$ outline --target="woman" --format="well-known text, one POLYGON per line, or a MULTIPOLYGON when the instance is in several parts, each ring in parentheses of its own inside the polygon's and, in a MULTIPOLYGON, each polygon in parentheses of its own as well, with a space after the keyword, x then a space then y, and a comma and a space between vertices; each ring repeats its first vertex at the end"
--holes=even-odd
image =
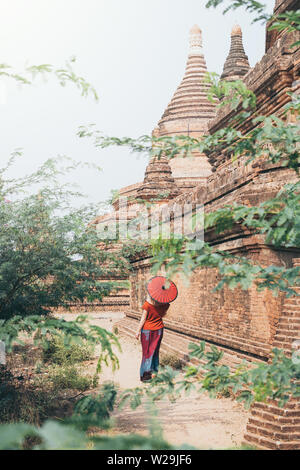
POLYGON ((157 302, 149 297, 148 297, 143 306, 142 305, 143 312, 136 334, 136 340, 141 336, 142 352, 142 361, 140 371, 140 377, 141 381, 147 381, 152 379, 152 372, 158 372, 159 360, 159 350, 163 334, 164 325, 162 319, 165 315, 169 307, 169 304, 162 304, 157 302))

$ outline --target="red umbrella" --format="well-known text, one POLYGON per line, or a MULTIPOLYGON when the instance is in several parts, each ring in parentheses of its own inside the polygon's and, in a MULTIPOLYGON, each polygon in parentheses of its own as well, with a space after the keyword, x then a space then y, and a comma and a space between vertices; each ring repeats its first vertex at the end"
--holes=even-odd
POLYGON ((147 285, 147 290, 151 298, 160 303, 168 303, 173 302, 177 298, 178 292, 176 285, 171 281, 167 280, 164 276, 157 276, 150 279, 147 285))

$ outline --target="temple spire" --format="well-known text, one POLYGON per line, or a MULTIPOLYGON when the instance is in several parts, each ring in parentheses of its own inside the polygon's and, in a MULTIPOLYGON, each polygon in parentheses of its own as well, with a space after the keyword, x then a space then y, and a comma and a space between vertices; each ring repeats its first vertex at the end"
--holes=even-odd
POLYGON ((146 200, 154 201, 158 204, 165 202, 177 196, 179 192, 173 177, 171 169, 167 158, 163 156, 161 157, 152 157, 146 169, 144 180, 137 192, 137 197, 146 200))
POLYGON ((234 25, 232 29, 231 36, 231 43, 230 50, 225 62, 221 79, 225 80, 232 81, 240 79, 249 71, 250 67, 247 55, 245 53, 243 45, 242 36, 242 31, 240 25, 234 25))
MULTIPOLYGON (((211 102, 207 96, 210 85, 205 81, 207 70, 206 63, 202 47, 202 32, 199 26, 195 25, 190 29, 188 55, 185 72, 184 76, 162 116, 159 122, 157 131, 159 136, 166 136, 187 135, 191 137, 199 137, 208 132, 208 123, 215 115, 216 104, 211 102)), ((193 152, 193 156, 189 158, 182 158, 178 157, 174 158, 170 161, 170 166, 176 183, 180 190, 184 190, 192 188, 211 174, 210 165, 207 160, 206 156, 197 152, 193 152)))
POLYGON ((189 50, 185 73, 183 78, 158 124, 160 135, 165 135, 188 134, 192 136, 197 136, 202 134, 207 131, 207 123, 215 114, 215 105, 208 100, 207 95, 209 86, 205 81, 205 76, 207 72, 206 64, 202 48, 202 32, 198 25, 194 25, 190 31, 189 50))

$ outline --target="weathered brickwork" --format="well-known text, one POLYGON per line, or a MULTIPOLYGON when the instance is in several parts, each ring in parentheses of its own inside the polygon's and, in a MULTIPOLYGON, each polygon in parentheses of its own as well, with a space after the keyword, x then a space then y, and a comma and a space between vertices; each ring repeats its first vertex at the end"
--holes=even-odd
MULTIPOLYGON (((266 403, 256 403, 252 406, 251 413, 245 436, 245 443, 267 449, 290 450, 300 449, 300 400, 292 397, 284 407, 279 407, 277 401, 269 401, 266 403)), ((293 347, 296 341, 300 339, 300 299, 295 296, 290 298, 285 299, 280 317, 278 321, 276 332, 272 345, 283 350, 288 357, 294 352, 293 347)), ((293 266, 300 266, 300 258, 293 260, 293 266)), ((300 287, 295 287, 296 291, 300 292, 300 287)))
MULTIPOLYGON (((179 289, 178 299, 170 307, 165 322, 166 327, 174 331, 180 332, 200 339, 204 339, 237 350, 243 351, 259 357, 268 358, 282 308, 283 296, 274 297, 270 292, 266 291, 259 293, 253 288, 246 291, 239 289, 232 290, 225 288, 219 291, 212 292, 219 279, 216 269, 207 268, 196 271, 189 280, 188 285, 186 280, 177 275, 174 279, 179 289)), ((131 278, 131 294, 130 315, 136 318, 140 317, 141 307, 146 295, 146 282, 150 276, 150 268, 149 263, 140 261, 134 264, 135 271, 131 278)), ((267 247, 257 244, 252 244, 251 237, 244 245, 244 249, 247 250, 246 243, 250 243, 249 253, 250 258, 267 265, 272 258, 274 263, 279 264, 284 255, 279 256, 267 247)), ((286 253, 285 261, 288 266, 291 260, 291 253, 286 253)), ((227 245, 232 246, 232 241, 227 245)))
POLYGON ((105 299, 101 302, 93 303, 88 303, 74 304, 70 305, 68 309, 62 308, 55 309, 55 313, 65 313, 72 312, 76 313, 97 312, 127 312, 129 309, 129 300, 128 296, 122 300, 118 299, 114 299, 114 297, 110 297, 105 299))
POLYGON ((231 44, 229 53, 225 62, 222 74, 220 79, 230 81, 237 80, 244 76, 248 72, 250 68, 248 58, 245 53, 243 44, 242 39, 242 31, 239 25, 235 25, 232 30, 231 35, 231 44))
MULTIPOLYGON (((286 11, 299 9, 299 0, 276 0, 275 2, 274 13, 276 15, 286 11)), ((265 49, 267 53, 269 48, 273 45, 282 34, 284 34, 284 31, 273 30, 269 30, 269 26, 272 24, 270 23, 267 24, 266 33, 266 45, 265 49)))
POLYGON ((252 415, 249 419, 245 436, 245 444, 249 444, 262 449, 277 450, 299 450, 300 430, 300 413, 299 400, 294 399, 289 401, 284 408, 280 408, 276 402, 260 403, 255 403, 250 411, 252 415))

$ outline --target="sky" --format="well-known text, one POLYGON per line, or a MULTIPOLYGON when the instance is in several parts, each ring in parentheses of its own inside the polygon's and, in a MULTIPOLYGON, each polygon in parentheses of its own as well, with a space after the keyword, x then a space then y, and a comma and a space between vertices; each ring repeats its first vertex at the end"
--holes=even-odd
MULTIPOLYGON (((111 191, 142 180, 148 159, 130 154, 128 150, 118 147, 102 150, 94 148, 90 139, 78 139, 76 133, 79 126, 94 123, 96 128, 106 135, 135 137, 151 133, 164 111, 183 76, 187 58, 189 30, 196 23, 203 31, 203 47, 208 70, 221 73, 230 45, 230 32, 233 25, 238 22, 242 27, 244 46, 252 68, 264 54, 265 40, 265 26, 259 23, 251 24, 253 17, 241 9, 224 16, 221 9, 206 9, 204 0, 0 0, 0 63, 6 63, 21 72, 26 66, 47 63, 59 68, 72 56, 76 56, 75 70, 96 88, 100 99, 97 103, 90 97, 84 99, 73 84, 62 87, 54 80, 39 80, 32 86, 19 86, 0 77, 1 137, 2 162, 6 161, 9 154, 17 148, 23 148, 23 155, 10 171, 10 175, 19 177, 34 171, 48 158, 66 155, 76 160, 94 163, 102 168, 101 172, 86 168, 78 170, 67 178, 79 184, 81 191, 87 195, 87 203, 108 200, 111 191)), ((266 0, 270 12, 275 0, 266 0)))

